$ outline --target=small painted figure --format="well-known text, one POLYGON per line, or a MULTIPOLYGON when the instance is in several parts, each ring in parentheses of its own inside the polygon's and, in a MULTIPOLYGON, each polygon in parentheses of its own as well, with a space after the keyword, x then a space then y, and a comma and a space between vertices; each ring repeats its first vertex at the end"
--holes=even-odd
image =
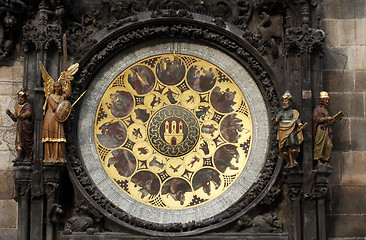
POLYGON ((145 171, 140 171, 133 175, 131 179, 131 182, 133 182, 135 188, 139 187, 139 190, 138 190, 141 194, 141 199, 143 199, 147 196, 150 195, 150 197, 154 196, 158 194, 160 189, 160 184, 159 180, 157 176, 151 172, 145 171))
POLYGON ((236 91, 230 91, 228 87, 224 90, 220 90, 222 89, 218 86, 216 86, 213 90, 211 94, 210 98, 212 105, 215 109, 216 110, 222 113, 228 113, 234 111, 233 107, 236 103, 234 100, 236 95, 236 91))
POLYGON ((228 167, 231 170, 237 170, 240 168, 237 166, 233 165, 230 161, 235 160, 236 165, 239 163, 239 152, 237 151, 237 147, 234 145, 229 144, 221 147, 215 152, 214 158, 214 162, 216 167, 220 172, 225 173, 228 167))
POLYGON ((21 90, 17 93, 18 97, 18 104, 15 109, 13 114, 8 108, 6 112, 11 118, 15 122, 17 122, 16 131, 16 137, 15 144, 16 148, 17 156, 14 162, 31 162, 33 158, 33 140, 34 122, 34 118, 33 109, 31 105, 28 101, 28 94, 25 90, 21 90))
POLYGON ((291 167, 298 166, 297 157, 300 151, 300 144, 302 143, 303 139, 302 129, 303 125, 300 120, 298 111, 291 108, 292 96, 288 90, 282 97, 282 105, 283 109, 272 119, 275 124, 279 124, 278 128, 277 139, 279 142, 279 150, 281 155, 287 163, 285 168, 289 168, 291 167))
POLYGON ((129 92, 125 91, 121 91, 117 90, 114 94, 110 94, 110 97, 111 103, 107 103, 107 107, 111 110, 112 115, 117 118, 124 117, 126 116, 132 111, 134 104, 132 95, 129 92))
POLYGON ((223 137, 226 140, 233 143, 237 143, 244 129, 244 124, 242 124, 242 120, 239 118, 237 118, 237 114, 235 113, 225 117, 221 124, 220 130, 223 137))
POLYGON ((123 144, 127 136, 127 132, 126 128, 123 124, 123 123, 119 121, 114 122, 110 121, 112 122, 107 122, 103 124, 103 125, 99 127, 99 130, 101 130, 101 134, 97 134, 98 139, 101 144, 108 148, 115 148, 123 144))
POLYGON ((329 103, 329 96, 327 92, 321 91, 319 98, 319 105, 314 109, 312 118, 313 122, 314 151, 314 160, 317 161, 318 166, 323 166, 332 167, 329 165, 329 161, 333 145, 332 142, 332 124, 342 119, 344 115, 340 112, 333 116, 329 116, 329 114, 326 108, 329 103))
POLYGON ((207 194, 208 196, 211 195, 211 189, 212 183, 216 191, 220 187, 221 183, 220 174, 216 170, 210 169, 200 169, 195 175, 193 179, 192 185, 195 191, 202 187, 203 188, 203 192, 207 194))
POLYGON ((44 82, 44 89, 46 100, 43 108, 44 112, 44 118, 42 136, 42 141, 44 144, 44 163, 66 163, 65 148, 66 139, 62 122, 59 122, 56 117, 56 111, 58 108, 59 104, 69 97, 72 91, 71 86, 71 80, 73 80, 75 74, 78 70, 79 64, 74 64, 69 67, 67 71, 62 72, 57 82, 55 82, 45 69, 42 63, 40 63, 40 67, 42 74, 44 82))
POLYGON ((136 160, 132 153, 124 149, 117 149, 112 152, 112 156, 108 159, 108 163, 107 166, 109 167, 113 165, 121 176, 126 177, 130 177, 134 171, 136 167, 136 160))
POLYGON ((175 98, 175 97, 179 96, 178 94, 173 91, 169 88, 168 87, 168 91, 163 95, 166 95, 171 104, 174 104, 178 102, 175 98))
POLYGON ((185 194, 188 192, 192 192, 191 186, 184 180, 179 178, 172 178, 167 181, 163 186, 161 192, 162 196, 163 195, 169 194, 167 195, 170 196, 176 201, 180 203, 180 205, 183 205, 186 200, 186 198, 185 194))
POLYGON ((128 81, 138 94, 140 95, 148 93, 154 86, 155 82, 155 78, 153 73, 150 69, 145 66, 141 65, 131 67, 132 75, 130 73, 128 76, 128 81))

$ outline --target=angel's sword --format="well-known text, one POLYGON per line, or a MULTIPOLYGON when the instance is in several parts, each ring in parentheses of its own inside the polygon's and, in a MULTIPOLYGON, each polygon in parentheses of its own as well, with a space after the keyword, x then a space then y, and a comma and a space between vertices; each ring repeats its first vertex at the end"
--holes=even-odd
POLYGON ((66 34, 63 34, 63 59, 64 71, 68 70, 67 69, 67 47, 66 34))

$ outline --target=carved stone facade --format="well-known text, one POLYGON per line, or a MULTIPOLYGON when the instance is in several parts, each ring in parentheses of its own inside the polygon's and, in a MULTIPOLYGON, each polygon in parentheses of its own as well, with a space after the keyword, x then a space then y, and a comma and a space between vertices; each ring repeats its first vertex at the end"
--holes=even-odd
MULTIPOLYGON (((341 196, 343 192, 350 191, 351 196, 359 197, 351 186, 364 186, 363 179, 357 181, 360 185, 354 184, 350 169, 356 167, 345 161, 352 159, 362 166, 365 141, 355 133, 357 126, 362 126, 365 117, 364 88, 361 79, 366 68, 362 64, 362 60, 355 58, 356 69, 349 65, 339 65, 343 53, 333 56, 331 41, 339 41, 336 49, 339 53, 342 47, 355 50, 354 46, 362 45, 362 33, 356 32, 356 42, 334 34, 331 27, 343 32, 352 19, 342 21, 342 7, 335 13, 323 7, 331 5, 331 1, 223 0, 199 0, 195 1, 173 0, 82 0, 75 3, 71 1, 47 0, 30 1, 8 0, 0 3, 0 72, 12 71, 13 76, 21 60, 23 73, 22 87, 28 89, 35 113, 34 160, 31 165, 14 165, 14 199, 18 204, 17 231, 8 231, 1 228, 16 228, 15 224, 7 226, 0 221, 0 237, 27 239, 75 239, 94 234, 97 240, 109 236, 122 238, 142 234, 163 237, 203 235, 199 237, 228 237, 268 239, 323 239, 339 237, 352 237, 362 234, 364 230, 349 226, 350 231, 337 229, 348 217, 342 217, 343 211, 332 207, 340 207, 347 197, 341 196), (70 101, 74 102, 84 91, 90 89, 94 81, 119 56, 127 57, 124 61, 134 63, 131 51, 139 53, 145 43, 150 46, 172 44, 172 54, 183 52, 179 47, 201 45, 220 53, 210 57, 222 60, 221 54, 227 56, 247 71, 249 77, 257 87, 266 109, 262 113, 268 127, 268 135, 254 129, 268 146, 253 146, 266 149, 261 165, 253 182, 234 204, 229 203, 225 210, 208 218, 199 218, 184 223, 144 220, 132 211, 116 205, 113 199, 108 199, 89 170, 80 147, 80 122, 85 104, 76 104, 64 126, 67 140, 66 149, 68 165, 42 165, 43 147, 41 142, 44 95, 39 63, 43 63, 53 79, 70 63, 80 62, 80 68, 72 84, 73 91, 70 101), (337 136, 333 157, 343 163, 334 163, 334 170, 315 167, 312 156, 312 127, 305 128, 299 168, 283 169, 283 161, 278 151, 275 126, 269 121, 280 109, 280 95, 290 89, 294 99, 294 107, 299 110, 302 121, 311 123, 311 114, 318 101, 317 97, 322 90, 327 90, 338 105, 337 109, 348 111, 349 115, 341 129, 335 129, 337 136), (349 99, 342 104, 342 91, 347 92, 349 99), (352 103, 363 105, 354 111, 352 103), (330 79, 339 76, 338 85, 330 79), (339 170, 347 164, 346 173, 339 170), (214 234, 218 229, 226 235, 214 234), (326 221, 330 209, 331 221, 326 221), (66 44, 61 43, 66 34, 66 44), (15 64, 11 68, 4 66, 15 64), (338 89, 341 83, 344 89, 338 89)), ((3 146, 12 144, 12 127, 5 121, 0 130, 4 132, 3 146)), ((4 84, 15 86, 22 85, 19 77, 4 77, 4 84)), ((6 195, 0 195, 0 204, 7 206, 16 204, 6 195)), ((9 158, 1 169, 4 175, 12 172, 9 158)), ((5 159, 10 150, 0 148, 5 159)), ((335 6, 351 6, 338 0, 335 6)), ((358 218, 363 219, 365 214, 361 209, 358 218)), ((254 160, 258 153, 253 149, 251 153, 254 160)), ((244 149, 250 147, 243 142, 240 146, 244 149)), ((92 97, 85 97, 86 101, 92 101, 92 97)), ((356 24, 363 24, 363 20, 358 20, 356 24)), ((349 208, 350 217, 353 210, 349 208)), ((124 145, 133 144, 127 141, 124 145)))

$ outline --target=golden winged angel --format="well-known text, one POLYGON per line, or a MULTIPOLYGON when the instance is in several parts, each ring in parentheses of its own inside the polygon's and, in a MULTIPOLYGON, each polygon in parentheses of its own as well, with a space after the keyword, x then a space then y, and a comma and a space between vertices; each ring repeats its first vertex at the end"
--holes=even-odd
POLYGON ((59 79, 55 82, 45 69, 42 63, 40 61, 40 68, 42 73, 42 77, 44 81, 44 89, 46 100, 43 108, 44 112, 44 118, 42 136, 42 141, 44 144, 44 158, 43 162, 48 163, 66 163, 65 150, 65 144, 66 140, 62 123, 57 120, 56 117, 55 112, 59 104, 70 96, 72 91, 71 86, 71 81, 78 70, 79 64, 77 63, 72 65, 65 71, 61 72, 59 79))

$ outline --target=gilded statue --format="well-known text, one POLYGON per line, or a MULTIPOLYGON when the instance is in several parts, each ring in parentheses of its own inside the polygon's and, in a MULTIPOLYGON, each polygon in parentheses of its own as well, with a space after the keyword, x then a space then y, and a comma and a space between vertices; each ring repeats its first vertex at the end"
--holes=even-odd
POLYGON ((34 117, 32 105, 28 101, 28 94, 25 90, 21 90, 17 93, 18 97, 18 103, 13 113, 7 108, 6 112, 10 117, 13 121, 17 123, 16 128, 16 138, 15 143, 17 155, 16 159, 12 162, 31 162, 33 158, 33 141, 34 121, 34 117))
POLYGON ((279 125, 278 128, 277 139, 279 142, 279 149, 280 153, 283 158, 287 163, 285 168, 290 168, 296 166, 298 166, 297 157, 300 151, 300 145, 303 140, 303 136, 302 129, 307 124, 302 124, 299 116, 299 112, 295 109, 291 109, 292 96, 288 90, 282 97, 282 109, 272 120, 274 123, 279 125))
POLYGON ((319 98, 319 105, 314 109, 312 118, 313 122, 314 151, 314 159, 317 163, 318 166, 324 166, 331 167, 329 164, 330 157, 333 146, 332 141, 332 125, 336 122, 342 119, 344 115, 341 111, 334 116, 330 116, 328 111, 326 107, 328 106, 329 102, 329 94, 325 91, 321 91, 319 98))
POLYGON ((64 133, 63 122, 65 118, 60 119, 60 115, 58 115, 60 108, 64 102, 72 93, 71 82, 73 80, 74 76, 78 70, 79 64, 77 63, 70 66, 67 71, 63 71, 56 82, 52 78, 45 69, 42 63, 40 63, 40 68, 42 73, 42 77, 44 81, 44 89, 46 100, 43 108, 44 112, 44 118, 42 136, 42 141, 44 144, 44 163, 66 163, 65 148, 66 139, 64 133))

